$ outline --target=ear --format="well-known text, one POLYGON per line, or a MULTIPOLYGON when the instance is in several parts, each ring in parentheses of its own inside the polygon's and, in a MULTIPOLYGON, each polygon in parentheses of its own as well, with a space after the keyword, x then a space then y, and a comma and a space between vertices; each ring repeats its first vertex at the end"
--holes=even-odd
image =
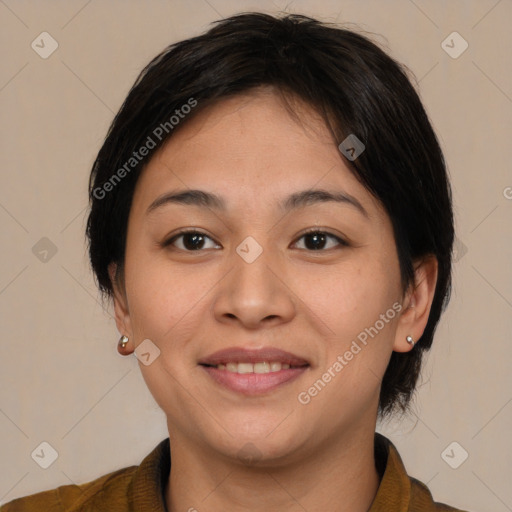
POLYGON ((117 264, 113 262, 108 265, 108 271, 114 294, 113 300, 114 300, 115 319, 118 330, 121 335, 126 335, 130 339, 130 343, 132 343, 132 334, 130 316, 124 286, 116 278, 117 264))
POLYGON ((406 341, 407 336, 411 336, 415 343, 421 337, 427 324, 434 295, 436 287, 438 271, 438 263, 437 259, 433 254, 425 257, 420 261, 415 263, 414 279, 406 293, 403 303, 403 308, 399 321, 393 346, 393 350, 397 352, 408 352, 414 347, 406 341))

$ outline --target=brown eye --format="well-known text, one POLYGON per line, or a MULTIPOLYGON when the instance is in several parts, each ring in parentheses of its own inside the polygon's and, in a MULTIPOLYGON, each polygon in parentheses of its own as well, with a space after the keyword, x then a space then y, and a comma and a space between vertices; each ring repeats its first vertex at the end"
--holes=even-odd
MULTIPOLYGON (((329 239, 336 241, 334 247, 339 246, 349 246, 344 240, 337 236, 327 232, 318 230, 312 230, 302 235, 298 240, 305 239, 305 249, 314 251, 325 250, 329 239)), ((327 247, 327 249, 333 248, 333 246, 327 247)))
MULTIPOLYGON (((202 232, 195 230, 186 230, 178 233, 163 243, 162 246, 166 247, 171 245, 180 250, 188 252, 197 252, 205 249, 220 248, 220 245, 216 244, 211 237, 202 232), (209 241, 213 242, 213 246, 207 247, 209 241)), ((339 237, 331 233, 323 231, 317 229, 313 229, 303 234, 298 240, 304 239, 304 249, 311 251, 321 251, 330 249, 341 246, 348 246, 349 244, 339 237)))
POLYGON ((204 233, 197 231, 191 231, 183 231, 174 236, 168 240, 162 245, 165 247, 171 245, 175 246, 177 249, 185 251, 190 252, 198 251, 203 249, 216 248, 214 247, 205 247, 206 243, 206 240, 214 241, 204 233), (176 241, 180 240, 182 239, 179 244, 176 244, 176 241))

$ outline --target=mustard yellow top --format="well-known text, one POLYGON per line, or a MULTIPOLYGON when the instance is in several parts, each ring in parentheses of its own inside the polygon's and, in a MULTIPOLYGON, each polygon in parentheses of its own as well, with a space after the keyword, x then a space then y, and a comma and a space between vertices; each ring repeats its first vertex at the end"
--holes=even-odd
MULTIPOLYGON (((170 470, 170 455, 169 438, 161 441, 143 460, 139 466, 131 466, 107 474, 87 483, 76 485, 67 485, 16 499, 0 507, 1 512, 168 512, 165 504, 164 491, 170 470)), ((429 490, 424 484, 409 476, 395 447, 387 438, 375 432, 375 455, 377 468, 382 476, 378 490, 369 512, 466 512, 441 503, 435 503, 429 490)))

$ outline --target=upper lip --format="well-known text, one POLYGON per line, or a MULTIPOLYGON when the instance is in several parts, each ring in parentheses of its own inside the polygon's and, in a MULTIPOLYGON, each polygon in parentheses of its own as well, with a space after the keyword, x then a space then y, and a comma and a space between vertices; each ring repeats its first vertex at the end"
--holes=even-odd
POLYGON ((214 366, 220 364, 224 364, 232 362, 237 363, 253 363, 269 361, 270 362, 279 362, 293 366, 302 366, 309 365, 308 361, 291 353, 272 347, 264 347, 260 349, 248 349, 241 347, 231 347, 213 353, 199 361, 199 365, 210 365, 214 366))

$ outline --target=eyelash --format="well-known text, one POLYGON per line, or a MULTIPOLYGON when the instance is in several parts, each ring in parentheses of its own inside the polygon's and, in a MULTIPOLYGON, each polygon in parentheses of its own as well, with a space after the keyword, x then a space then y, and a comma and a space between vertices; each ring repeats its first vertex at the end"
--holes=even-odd
MULTIPOLYGON (((327 231, 322 231, 321 228, 310 228, 302 233, 299 238, 296 239, 295 243, 296 243, 305 236, 313 234, 322 234, 335 239, 341 247, 348 247, 349 245, 345 240, 334 234, 327 231)), ((188 234, 196 234, 208 238, 213 241, 213 239, 203 232, 193 228, 189 228, 180 231, 162 243, 163 248, 170 246, 181 236, 188 234)), ((200 252, 205 249, 191 250, 177 248, 177 250, 190 253, 195 252, 200 252)), ((302 249, 310 252, 325 252, 331 249, 322 249, 314 250, 302 249)))

